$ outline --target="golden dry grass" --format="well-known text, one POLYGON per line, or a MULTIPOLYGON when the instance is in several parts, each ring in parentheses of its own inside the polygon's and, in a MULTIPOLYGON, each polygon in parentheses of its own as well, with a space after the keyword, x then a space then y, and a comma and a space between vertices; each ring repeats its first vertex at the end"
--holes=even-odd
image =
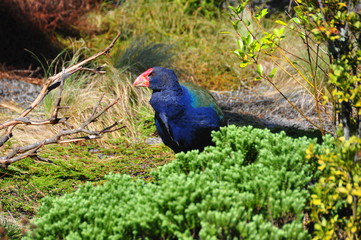
POLYGON ((105 138, 111 137, 114 138, 124 134, 128 137, 134 137, 137 135, 138 131, 137 120, 143 116, 139 116, 140 108, 149 107, 149 92, 144 89, 137 89, 131 85, 133 80, 130 74, 126 72, 122 72, 114 68, 109 68, 107 74, 101 75, 85 76, 90 81, 84 89, 73 89, 77 92, 65 96, 65 101, 69 101, 69 109, 63 114, 70 117, 70 123, 75 125, 75 126, 80 124, 91 115, 93 109, 98 103, 102 95, 104 95, 101 106, 103 107, 118 98, 120 99, 117 104, 116 104, 106 112, 95 122, 90 125, 95 129, 101 129, 112 124, 113 122, 123 119, 122 123, 125 127, 125 131, 111 133, 106 135, 105 138), (72 97, 76 94, 76 98, 72 97))

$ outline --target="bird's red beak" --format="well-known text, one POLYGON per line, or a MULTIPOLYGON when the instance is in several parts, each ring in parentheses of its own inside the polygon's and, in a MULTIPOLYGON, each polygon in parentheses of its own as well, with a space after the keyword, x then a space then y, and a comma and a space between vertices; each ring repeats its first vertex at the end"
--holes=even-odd
POLYGON ((138 87, 149 87, 150 83, 149 77, 148 77, 151 72, 152 72, 153 68, 151 68, 149 69, 137 77, 133 84, 133 86, 138 87))

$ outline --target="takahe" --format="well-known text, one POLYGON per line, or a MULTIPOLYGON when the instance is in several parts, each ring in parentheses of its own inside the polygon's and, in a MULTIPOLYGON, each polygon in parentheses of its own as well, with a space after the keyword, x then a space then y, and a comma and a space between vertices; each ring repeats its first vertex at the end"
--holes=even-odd
POLYGON ((155 111, 155 122, 157 131, 163 142, 175 152, 187 151, 195 149, 203 150, 205 146, 212 144, 211 137, 211 131, 218 130, 224 121, 223 114, 212 95, 206 90, 193 84, 188 83, 180 84, 173 70, 160 67, 153 67, 138 76, 133 85, 139 87, 149 87, 153 92, 150 101, 151 105, 155 111))

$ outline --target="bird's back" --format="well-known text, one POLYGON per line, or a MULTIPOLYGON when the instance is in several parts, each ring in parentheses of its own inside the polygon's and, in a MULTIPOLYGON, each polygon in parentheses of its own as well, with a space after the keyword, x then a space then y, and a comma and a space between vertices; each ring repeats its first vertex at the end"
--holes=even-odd
POLYGON ((194 108, 205 107, 209 107, 213 109, 217 114, 220 120, 222 126, 223 124, 224 126, 224 118, 223 113, 216 101, 215 99, 209 91, 199 86, 192 83, 186 82, 185 83, 181 83, 181 85, 185 91, 187 91, 190 96, 191 100, 191 106, 194 108))

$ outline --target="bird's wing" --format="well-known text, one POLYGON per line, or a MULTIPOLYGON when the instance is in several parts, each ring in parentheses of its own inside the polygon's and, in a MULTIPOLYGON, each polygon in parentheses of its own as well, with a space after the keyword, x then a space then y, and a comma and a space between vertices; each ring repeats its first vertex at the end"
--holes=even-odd
POLYGON ((169 127, 168 120, 168 119, 165 113, 156 113, 156 118, 159 122, 160 125, 161 123, 161 127, 162 131, 164 128, 165 132, 161 133, 168 136, 169 136, 170 140, 174 142, 178 145, 179 145, 179 143, 175 141, 172 133, 169 127))
POLYGON ((172 137, 171 133, 169 128, 168 121, 167 117, 165 113, 159 113, 159 117, 161 120, 168 135, 172 137))
POLYGON ((192 83, 186 82, 185 83, 181 83, 182 86, 186 88, 191 96, 192 100, 192 107, 196 108, 199 107, 210 107, 214 109, 219 117, 223 120, 223 113, 219 106, 218 105, 215 99, 209 91, 204 88, 203 88, 192 83))

